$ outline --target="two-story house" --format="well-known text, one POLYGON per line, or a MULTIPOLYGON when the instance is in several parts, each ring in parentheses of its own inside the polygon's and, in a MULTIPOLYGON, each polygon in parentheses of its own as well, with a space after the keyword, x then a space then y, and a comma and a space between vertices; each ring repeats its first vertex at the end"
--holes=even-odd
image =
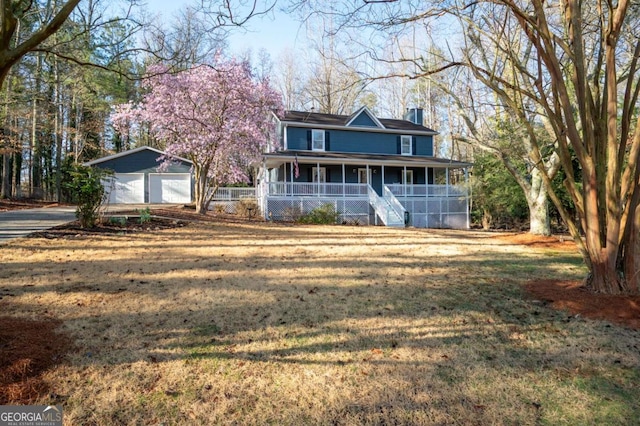
POLYGON ((433 139, 438 133, 422 125, 422 109, 409 109, 405 120, 378 118, 365 106, 349 116, 293 111, 287 111, 278 122, 279 146, 268 150, 263 157, 257 193, 262 212, 267 220, 288 220, 326 204, 333 205, 343 223, 378 224, 438 228, 469 228, 469 207, 466 180, 466 171, 470 164, 435 157, 433 139), (462 181, 463 185, 452 185, 454 173, 462 181))

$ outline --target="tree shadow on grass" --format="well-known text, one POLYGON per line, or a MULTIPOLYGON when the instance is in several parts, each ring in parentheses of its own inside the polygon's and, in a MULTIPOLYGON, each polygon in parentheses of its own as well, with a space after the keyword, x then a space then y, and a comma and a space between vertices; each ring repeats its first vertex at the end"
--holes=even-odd
MULTIPOLYGON (((6 312, 25 316, 47 313, 63 320, 67 331, 75 337, 78 347, 69 364, 80 371, 119 371, 141 363, 154 371, 178 364, 196 363, 201 375, 214 381, 218 370, 242 372, 248 366, 296 375, 301 367, 315 374, 331 370, 331 380, 362 380, 363 386, 326 383, 336 392, 347 387, 351 392, 316 415, 326 423, 418 423, 428 420, 447 424, 473 414, 486 423, 501 422, 495 411, 502 397, 526 400, 512 418, 525 423, 534 421, 542 409, 535 386, 559 383, 573 390, 575 378, 583 378, 583 396, 603 398, 621 404, 623 414, 638 414, 638 405, 626 399, 637 376, 629 375, 627 381, 609 377, 613 368, 629 374, 640 366, 637 351, 624 345, 638 337, 638 333, 584 321, 522 297, 521 284, 531 278, 551 275, 573 277, 580 273, 579 258, 570 254, 536 255, 498 250, 489 243, 465 253, 449 254, 448 244, 468 242, 459 233, 434 234, 402 232, 409 240, 397 241, 389 230, 358 230, 347 234, 314 232, 307 241, 305 229, 266 230, 254 225, 205 229, 195 236, 189 229, 175 231, 165 243, 147 236, 131 242, 135 257, 125 259, 116 248, 101 248, 99 242, 84 251, 85 259, 66 259, 62 248, 53 249, 50 260, 11 259, 0 274, 0 304, 6 312), (507 396, 514 384, 493 391, 474 389, 467 384, 498 386, 501 380, 512 381, 520 374, 533 384, 516 383, 534 396, 507 396), (335 248, 317 255, 310 247, 320 242, 335 248), (356 254, 358 239, 368 244, 356 254), (564 371, 574 372, 563 379, 564 371)), ((46 252, 52 245, 13 244, 14 249, 46 252)), ((299 420, 309 414, 300 407, 299 420)))

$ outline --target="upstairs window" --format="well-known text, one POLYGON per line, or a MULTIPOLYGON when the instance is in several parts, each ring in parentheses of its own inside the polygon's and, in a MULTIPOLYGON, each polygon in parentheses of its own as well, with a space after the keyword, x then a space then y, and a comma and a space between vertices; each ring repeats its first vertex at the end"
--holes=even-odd
POLYGON ((412 137, 408 135, 402 135, 401 138, 401 155, 412 155, 412 137))
POLYGON ((312 150, 315 151, 325 151, 325 134, 324 130, 318 130, 314 129, 313 131, 312 129, 312 150))

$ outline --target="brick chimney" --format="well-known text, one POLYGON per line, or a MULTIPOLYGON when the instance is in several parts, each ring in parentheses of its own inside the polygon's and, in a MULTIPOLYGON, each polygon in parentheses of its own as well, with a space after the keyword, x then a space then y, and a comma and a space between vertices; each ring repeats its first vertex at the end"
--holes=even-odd
POLYGON ((415 124, 422 125, 423 125, 423 109, 421 108, 407 108, 407 110, 405 113, 403 118, 415 124))

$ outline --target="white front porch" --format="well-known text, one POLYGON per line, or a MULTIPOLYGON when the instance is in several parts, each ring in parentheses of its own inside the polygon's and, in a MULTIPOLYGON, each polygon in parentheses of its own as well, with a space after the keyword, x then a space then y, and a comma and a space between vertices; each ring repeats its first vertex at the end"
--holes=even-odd
POLYGON ((363 154, 313 153, 299 152, 295 154, 283 153, 266 155, 262 165, 257 195, 266 220, 290 220, 325 204, 332 204, 343 223, 377 224, 383 223, 389 226, 404 226, 405 222, 416 227, 468 228, 469 224, 466 163, 459 163, 424 157, 382 156, 372 158, 363 154))
MULTIPOLYGON (((367 184, 306 182, 266 182, 267 190, 266 195, 271 196, 316 196, 367 197, 367 184)), ((413 184, 385 184, 389 191, 397 197, 467 197, 467 187, 463 185, 443 185, 431 184, 427 185, 413 184)))
POLYGON ((313 210, 326 204, 332 205, 339 216, 339 223, 360 224, 364 225, 383 224, 390 226, 403 226, 405 221, 404 212, 408 212, 409 225, 422 228, 446 228, 465 229, 469 228, 468 197, 466 186, 456 185, 383 185, 383 196, 379 196, 369 184, 353 184, 277 182, 264 182, 258 190, 259 201, 266 220, 276 220, 291 221, 313 210))

